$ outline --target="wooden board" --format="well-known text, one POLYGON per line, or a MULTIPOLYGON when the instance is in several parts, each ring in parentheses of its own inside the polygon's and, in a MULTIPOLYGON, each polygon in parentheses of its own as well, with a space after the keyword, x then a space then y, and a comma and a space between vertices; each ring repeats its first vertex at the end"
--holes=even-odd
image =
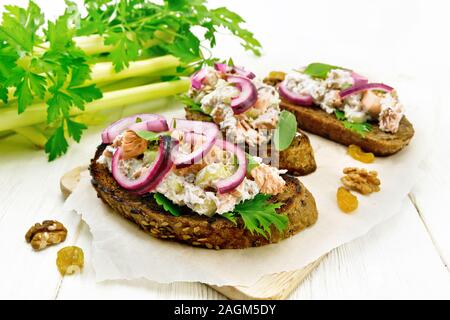
MULTIPOLYGON (((258 300, 262 299, 267 300, 273 300, 286 299, 295 288, 318 266, 323 257, 320 258, 304 268, 299 270, 269 275, 263 277, 252 286, 210 286, 214 289, 229 298, 235 300, 258 300)), ((81 166, 73 169, 62 176, 60 180, 60 188, 64 197, 68 197, 73 190, 74 190, 80 179, 80 174, 87 169, 87 166, 81 166)))

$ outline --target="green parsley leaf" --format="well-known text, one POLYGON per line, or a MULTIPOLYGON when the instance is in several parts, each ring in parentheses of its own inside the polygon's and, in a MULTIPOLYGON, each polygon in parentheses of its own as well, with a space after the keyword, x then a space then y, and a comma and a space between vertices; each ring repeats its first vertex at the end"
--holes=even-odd
POLYGON ((187 109, 194 112, 198 112, 210 117, 210 115, 208 114, 202 109, 200 104, 194 101, 194 99, 193 99, 187 95, 179 95, 175 98, 179 101, 186 106, 187 109))
POLYGON ((320 63, 310 63, 303 72, 304 73, 314 78, 326 79, 328 72, 334 69, 343 69, 341 67, 320 63))
POLYGON ((288 217, 277 213, 276 210, 284 204, 280 203, 272 203, 268 201, 271 196, 264 194, 258 194, 253 199, 244 201, 236 206, 233 212, 236 215, 240 215, 243 220, 245 228, 249 230, 252 234, 257 233, 265 237, 266 239, 271 236, 271 227, 272 225, 281 232, 287 228, 288 224, 288 217))
POLYGON ((64 127, 60 125, 55 131, 51 137, 50 137, 45 146, 45 152, 50 155, 49 156, 49 161, 53 161, 54 160, 58 157, 66 153, 68 148, 68 144, 64 134, 64 127))
POLYGON ((125 68, 129 66, 129 62, 137 59, 139 54, 139 50, 140 48, 139 44, 136 40, 132 40, 130 34, 127 32, 122 31, 119 33, 108 32, 105 41, 105 45, 114 45, 114 48, 110 55, 116 72, 119 72, 125 68))
POLYGON ((86 130, 87 128, 88 127, 84 124, 77 122, 74 121, 67 118, 66 121, 68 132, 70 137, 72 137, 76 142, 80 142, 81 137, 83 130, 86 130))
POLYGON ((237 225, 237 219, 234 213, 230 212, 226 212, 228 213, 223 213, 221 216, 227 219, 233 223, 233 224, 237 225))
POLYGON ((142 131, 136 131, 136 134, 140 137, 148 141, 155 141, 159 139, 162 135, 166 135, 169 133, 167 132, 159 132, 157 133, 149 131, 144 131, 144 130, 142 131))
POLYGON ((280 114, 279 119, 274 135, 274 140, 275 148, 280 151, 287 149, 291 144, 296 134, 297 130, 297 121, 295 115, 288 111, 284 110, 280 114))
POLYGON ((366 122, 364 123, 355 123, 348 121, 346 117, 344 112, 341 110, 335 110, 335 115, 338 120, 342 122, 345 128, 353 131, 361 135, 361 137, 365 137, 366 133, 371 131, 372 130, 372 126, 371 124, 366 122))
POLYGON ((165 211, 168 212, 174 216, 179 216, 183 213, 181 207, 175 204, 162 194, 160 193, 154 193, 154 198, 158 205, 162 206, 165 211))

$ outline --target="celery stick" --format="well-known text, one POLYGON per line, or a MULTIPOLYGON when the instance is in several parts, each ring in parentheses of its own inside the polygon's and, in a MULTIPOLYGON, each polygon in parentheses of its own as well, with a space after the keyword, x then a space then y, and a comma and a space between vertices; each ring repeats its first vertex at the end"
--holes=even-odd
POLYGON ((41 149, 43 149, 47 141, 47 138, 41 131, 31 126, 30 127, 26 127, 18 128, 14 129, 15 132, 25 137, 37 147, 41 149))
MULTIPOLYGON (((126 106, 132 104, 144 102, 150 100, 171 96, 185 92, 190 88, 190 80, 185 78, 180 80, 163 82, 104 93, 103 98, 86 104, 85 111, 80 110, 76 108, 71 108, 71 115, 76 115, 85 112, 93 112, 126 106)), ((27 108, 18 118, 17 113, 17 108, 14 106, 0 109, 0 131, 4 131, 32 125, 45 122, 47 118, 46 103, 37 103, 27 108)))
POLYGON ((132 77, 157 75, 164 70, 175 68, 180 65, 179 59, 170 55, 139 61, 131 62, 128 68, 118 73, 115 72, 114 67, 111 62, 106 62, 98 63, 92 66, 91 80, 84 83, 83 86, 94 83, 98 84, 104 82, 114 80, 118 80, 132 77))

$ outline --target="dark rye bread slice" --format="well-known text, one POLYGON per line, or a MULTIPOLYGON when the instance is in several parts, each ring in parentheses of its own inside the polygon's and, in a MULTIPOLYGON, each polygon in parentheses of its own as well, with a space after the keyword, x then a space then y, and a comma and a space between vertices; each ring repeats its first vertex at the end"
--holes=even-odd
MULTIPOLYGON (((279 168, 288 170, 289 173, 293 175, 301 176, 309 174, 315 171, 317 167, 315 162, 314 153, 308 137, 305 133, 300 130, 289 147, 279 153, 279 168)), ((186 119, 190 120, 205 121, 212 121, 210 117, 197 111, 192 111, 185 108, 186 114, 186 119)), ((268 150, 269 157, 271 150, 268 150)))
POLYGON ((278 213, 285 215, 289 218, 288 228, 282 233, 272 227, 272 235, 269 240, 258 234, 252 234, 244 228, 242 219, 238 218, 237 225, 219 216, 208 217, 199 215, 186 208, 181 216, 176 217, 164 211, 155 201, 152 195, 144 196, 139 196, 120 187, 105 166, 96 162, 107 145, 100 145, 90 165, 90 171, 93 185, 101 199, 115 211, 127 219, 135 223, 144 231, 154 237, 162 239, 177 241, 194 246, 212 249, 240 249, 250 247, 256 247, 278 242, 297 233, 316 222, 318 215, 314 198, 308 190, 294 177, 287 175, 283 176, 286 182, 285 191, 281 194, 272 197, 271 201, 285 203, 282 207, 278 209, 278 213))
POLYGON ((411 123, 403 116, 397 133, 387 133, 380 130, 377 124, 374 124, 371 131, 362 136, 358 133, 345 128, 342 122, 337 119, 334 114, 329 114, 317 107, 313 106, 300 106, 289 103, 283 100, 280 105, 281 108, 289 111, 295 114, 299 128, 347 146, 353 144, 360 146, 365 152, 371 152, 377 156, 388 156, 396 153, 408 145, 414 134, 414 129, 411 123))

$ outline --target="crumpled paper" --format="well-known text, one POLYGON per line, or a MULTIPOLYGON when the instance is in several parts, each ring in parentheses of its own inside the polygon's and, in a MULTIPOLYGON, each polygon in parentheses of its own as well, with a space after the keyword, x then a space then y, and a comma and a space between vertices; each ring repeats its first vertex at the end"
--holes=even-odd
POLYGON ((78 186, 65 203, 65 210, 77 212, 89 226, 93 237, 92 246, 92 257, 97 281, 144 278, 161 283, 167 283, 179 281, 196 281, 217 285, 252 285, 264 275, 300 269, 335 248, 363 235, 376 225, 389 218, 400 209, 400 205, 414 184, 417 174, 418 166, 426 150, 430 135, 427 129, 433 119, 425 117, 420 108, 408 108, 408 118, 414 123, 416 134, 410 146, 394 156, 376 159, 373 164, 365 164, 354 160, 346 154, 346 147, 340 145, 310 134, 310 139, 313 146, 318 167, 315 173, 299 178, 314 195, 319 213, 319 219, 315 225, 300 233, 279 243, 257 248, 238 250, 212 250, 196 248, 173 242, 155 239, 143 232, 135 225, 116 214, 98 198, 86 171, 78 186), (336 202, 336 191, 339 186, 343 168, 353 166, 378 171, 381 182, 381 191, 367 196, 357 195, 359 199, 359 208, 354 214, 345 214, 340 211, 336 202))

